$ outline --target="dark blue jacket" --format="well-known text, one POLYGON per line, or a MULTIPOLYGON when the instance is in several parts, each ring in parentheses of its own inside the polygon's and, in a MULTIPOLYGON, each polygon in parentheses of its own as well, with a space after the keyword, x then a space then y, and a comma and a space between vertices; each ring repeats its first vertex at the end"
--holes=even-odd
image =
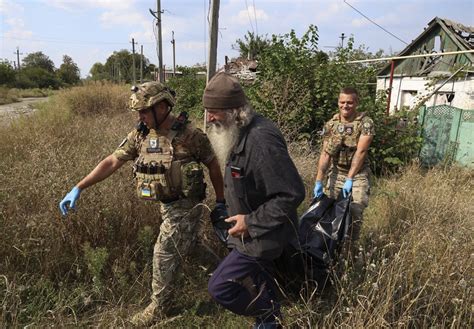
POLYGON ((289 155, 285 141, 279 129, 269 120, 257 114, 248 126, 241 130, 239 141, 231 153, 225 169, 225 197, 227 201, 230 216, 245 214, 245 219, 250 236, 243 239, 239 238, 229 237, 229 247, 236 248, 240 252, 250 256, 267 259, 273 259, 279 256, 287 243, 291 235, 296 234, 297 208, 305 196, 305 189, 302 181, 292 160, 289 155))

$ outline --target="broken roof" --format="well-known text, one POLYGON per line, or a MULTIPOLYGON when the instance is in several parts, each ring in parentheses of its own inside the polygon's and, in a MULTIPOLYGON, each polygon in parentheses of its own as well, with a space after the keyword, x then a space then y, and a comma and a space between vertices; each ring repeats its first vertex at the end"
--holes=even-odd
MULTIPOLYGON (((399 56, 439 52, 474 50, 474 27, 468 26, 443 18, 436 17, 430 21, 424 31, 403 50, 397 55, 399 56)), ((473 65, 474 61, 474 54, 470 53, 451 55, 404 59, 395 62, 395 74, 409 76, 425 76, 432 72, 448 72, 456 64, 466 65, 465 64, 473 65)), ((388 64, 379 72, 378 77, 390 74, 390 64, 388 64)))

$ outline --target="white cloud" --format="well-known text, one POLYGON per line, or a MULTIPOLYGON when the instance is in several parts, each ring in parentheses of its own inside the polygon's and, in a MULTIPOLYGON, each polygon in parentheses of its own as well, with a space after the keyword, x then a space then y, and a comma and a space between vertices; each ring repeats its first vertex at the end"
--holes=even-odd
POLYGON ((112 11, 108 11, 100 15, 100 22, 106 27, 112 27, 116 25, 122 25, 120 26, 127 25, 132 26, 137 25, 137 22, 142 22, 145 20, 144 16, 136 12, 128 12, 112 11))
POLYGON ((201 50, 205 49, 206 45, 206 43, 205 42, 193 41, 183 42, 180 48, 187 50, 201 50))
POLYGON ((33 32, 26 29, 25 27, 25 23, 23 19, 15 17, 11 17, 6 19, 5 22, 10 28, 9 30, 4 32, 4 37, 15 40, 13 39, 21 39, 30 38, 33 34, 33 32))
POLYGON ((231 17, 231 21, 234 23, 241 25, 245 25, 249 24, 250 21, 252 23, 251 24, 255 26, 255 22, 257 22, 257 26, 259 21, 266 21, 270 18, 269 17, 265 11, 261 9, 257 9, 252 6, 248 6, 246 9, 239 11, 237 15, 231 17))
POLYGON ((16 13, 17 14, 21 12, 24 12, 24 7, 18 4, 8 0, 1 0, 0 3, 0 13, 4 14, 5 15, 12 15, 16 13))
POLYGON ((126 10, 134 7, 136 0, 116 1, 118 0, 42 0, 44 4, 54 7, 69 11, 86 8, 100 8, 114 10, 126 10))

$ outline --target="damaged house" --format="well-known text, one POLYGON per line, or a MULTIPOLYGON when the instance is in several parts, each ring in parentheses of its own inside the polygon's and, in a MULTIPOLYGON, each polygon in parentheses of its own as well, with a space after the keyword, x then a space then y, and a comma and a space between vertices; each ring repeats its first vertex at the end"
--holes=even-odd
MULTIPOLYGON (((392 113, 405 107, 412 109, 422 102, 427 106, 442 105, 448 105, 462 109, 474 109, 474 52, 458 54, 399 59, 394 62, 392 87, 390 101, 390 112, 392 113), (453 79, 453 75, 457 70, 456 79, 453 79)), ((431 53, 435 54, 458 51, 468 51, 474 49, 474 27, 467 26, 450 20, 436 17, 432 20, 421 34, 397 56, 404 56, 431 53)), ((377 91, 388 91, 390 85, 391 65, 390 63, 379 72, 377 79, 377 91)))

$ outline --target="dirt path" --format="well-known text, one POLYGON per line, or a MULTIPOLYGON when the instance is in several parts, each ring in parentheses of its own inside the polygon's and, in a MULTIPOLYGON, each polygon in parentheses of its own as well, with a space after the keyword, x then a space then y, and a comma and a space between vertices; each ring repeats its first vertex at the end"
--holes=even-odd
POLYGON ((24 115, 32 113, 36 111, 35 104, 39 102, 45 102, 49 97, 33 97, 31 98, 25 98, 20 102, 13 103, 4 105, 0 105, 0 125, 6 125, 18 117, 24 115))

